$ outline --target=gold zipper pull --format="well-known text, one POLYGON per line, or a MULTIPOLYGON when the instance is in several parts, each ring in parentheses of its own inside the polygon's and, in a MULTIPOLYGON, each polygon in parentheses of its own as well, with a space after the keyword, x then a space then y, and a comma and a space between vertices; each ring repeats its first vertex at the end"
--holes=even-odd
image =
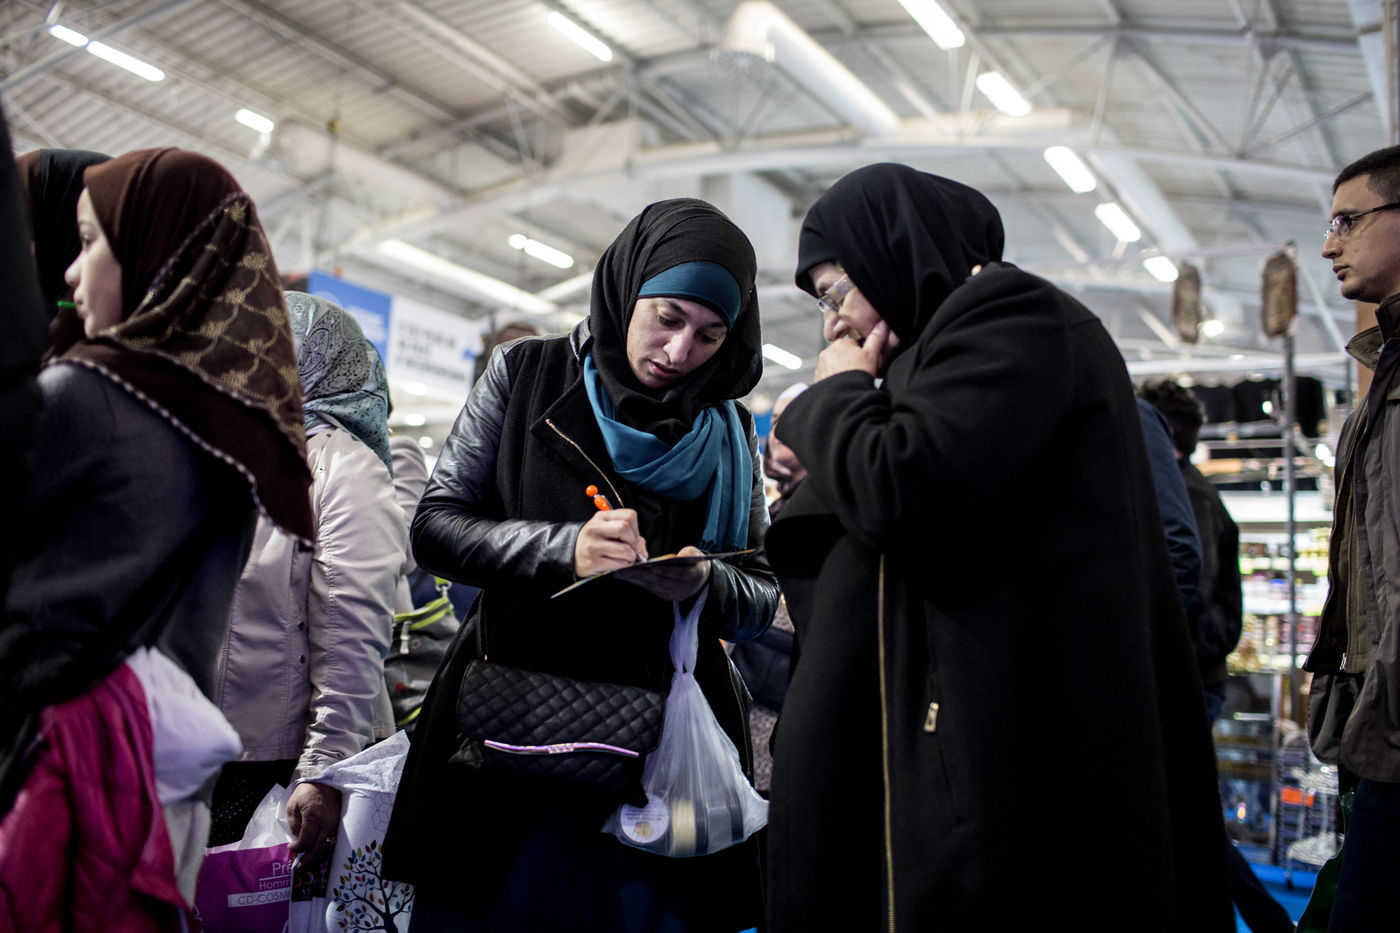
POLYGON ((936 732, 939 709, 939 703, 933 702, 929 705, 924 727, 924 731, 930 733, 936 732))

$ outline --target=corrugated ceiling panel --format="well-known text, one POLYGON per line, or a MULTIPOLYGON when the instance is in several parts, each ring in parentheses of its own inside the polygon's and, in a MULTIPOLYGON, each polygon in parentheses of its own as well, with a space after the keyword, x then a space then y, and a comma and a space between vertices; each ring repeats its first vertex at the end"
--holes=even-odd
MULTIPOLYGON (((975 0, 956 0, 947 5, 960 13, 964 21, 970 23, 974 30, 980 26, 1020 26, 1031 23, 1043 25, 1052 23, 1056 25, 1105 28, 1112 25, 1112 16, 1101 3, 1056 3, 1045 0, 998 0, 994 3, 979 2, 975 0)), ((1120 9, 1124 4, 1120 1, 1117 5, 1120 9)))
POLYGON ((1114 5, 1125 24, 1148 28, 1233 29, 1241 25, 1230 3, 1219 0, 1173 0, 1169 3, 1164 3, 1159 0, 1114 0, 1114 5))
MULTIPOLYGON (((620 62, 599 64, 544 23, 549 5, 532 0, 194 0, 119 34, 111 44, 150 58, 171 74, 162 85, 147 85, 81 53, 3 94, 17 141, 119 150, 170 143, 204 151, 226 163, 267 209, 282 263, 307 263, 306 243, 333 249, 363 227, 425 206, 427 194, 384 183, 371 161, 377 154, 444 183, 471 203, 492 202, 491 189, 525 179, 567 180, 560 196, 509 212, 477 209, 435 234, 409 225, 402 236, 532 289, 568 276, 523 260, 499 241, 514 229, 560 240, 583 261, 598 252, 645 199, 703 191, 704 161, 684 176, 644 169, 634 177, 573 178, 556 163, 589 120, 639 119, 644 147, 718 138, 724 146, 793 153, 758 165, 793 201, 794 220, 823 187, 860 163, 887 155, 840 124, 827 102, 773 74, 759 79, 724 72, 706 57, 739 0, 557 0, 557 4, 619 48, 620 62), (324 124, 338 114, 343 170, 357 154, 361 166, 309 191, 331 157, 324 124), (263 154, 256 134, 231 120, 237 105, 265 112, 284 128, 263 154), (803 150, 784 150, 783 134, 805 134, 817 143, 803 150), (496 74, 465 47, 474 43, 499 60, 496 74)), ((974 45, 985 51, 981 65, 1000 67, 1042 107, 1076 112, 1072 134, 1088 128, 1108 72, 1107 46, 1068 66, 1114 28, 1122 29, 1099 144, 1144 152, 1140 164, 1199 242, 1212 247, 1296 237, 1310 256, 1335 167, 1385 143, 1384 129, 1356 48, 1348 0, 1271 0, 1271 6, 1210 0, 945 0, 982 39, 954 52, 936 48, 895 0, 774 0, 915 127, 920 110, 900 90, 904 81, 934 110, 956 115, 963 101, 974 45), (1156 81, 1137 50, 1142 49, 1223 142, 1208 141, 1213 163, 1156 81), (1269 163, 1294 163, 1316 174, 1271 175, 1269 163), (1262 54, 1277 53, 1267 82, 1255 91, 1262 54), (1240 146, 1256 147, 1252 163, 1234 158, 1240 146)), ((946 139, 893 156, 985 189, 1006 215, 1013 257, 1087 278, 1105 275, 1137 289, 1139 244, 1121 251, 1091 212, 1103 192, 1073 196, 1042 161, 1040 130, 1018 141, 1016 120, 988 121, 989 105, 975 90, 967 98, 974 110, 946 139), (1086 269, 1073 257, 1087 253, 1097 267, 1086 269)), ((0 5, 0 68, 22 68, 58 47, 41 31, 44 1, 0 5)), ((1101 288, 1086 292, 1106 319, 1150 344, 1133 301, 1159 309, 1167 289, 1151 285, 1127 299, 1101 288)), ((94 31, 140 7, 146 0, 70 0, 63 15, 94 31)), ((1257 257, 1207 266, 1248 293, 1257 277, 1257 257)), ((774 335, 817 351, 819 339, 795 322, 774 335)), ((372 258, 346 262, 393 283, 372 258)), ((408 293, 432 291, 400 268, 408 293)), ((764 269, 768 281, 786 282, 791 269, 764 269)))
POLYGON ((716 41, 724 22, 689 4, 679 3, 649 3, 636 0, 569 0, 563 5, 576 15, 581 24, 589 24, 615 41, 632 57, 651 58, 693 48, 700 44, 716 41))
POLYGON ((1271 0, 1271 4, 1283 26, 1290 29, 1302 29, 1349 38, 1355 35, 1349 0, 1271 0))

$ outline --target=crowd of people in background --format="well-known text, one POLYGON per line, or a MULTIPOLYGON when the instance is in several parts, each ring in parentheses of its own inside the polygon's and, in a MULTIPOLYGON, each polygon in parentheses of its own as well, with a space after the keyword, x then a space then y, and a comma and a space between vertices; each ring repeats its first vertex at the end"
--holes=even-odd
MULTIPOLYGON (((351 314, 325 299, 284 287, 250 195, 212 158, 169 147, 119 154, 47 149, 13 158, 0 120, 0 272, 9 326, 2 346, 5 514, 0 630, 0 929, 30 930, 188 930, 206 848, 237 841, 271 787, 289 787, 284 817, 302 869, 326 861, 340 831, 343 801, 326 771, 413 724, 383 847, 385 877, 415 886, 412 931, 650 931, 1020 929, 1233 931, 1232 901, 1258 933, 1293 928, 1226 835, 1211 737, 1242 617, 1236 524, 1192 459, 1203 411, 1189 392, 1170 380, 1135 388, 1114 341, 1089 307, 1005 260, 1002 218, 985 195, 956 181, 890 163, 856 169, 819 196, 800 225, 795 277, 826 340, 812 379, 779 396, 763 443, 745 402, 763 374, 757 261, 747 236, 714 205, 687 197, 655 202, 630 219, 595 265, 588 316, 566 335, 515 334, 490 346, 430 477, 418 447, 391 434, 385 367, 351 314), (700 856, 659 856, 600 830, 641 785, 542 787, 493 761, 529 750, 464 735, 461 698, 486 659, 545 678, 664 694, 677 676, 671 624, 699 617, 694 678, 739 768, 768 801, 767 827, 700 856), (407 720, 384 674, 396 618, 455 586, 468 587, 455 634, 407 720)), ((1391 146, 1340 173, 1323 251, 1349 300, 1379 302, 1378 323, 1351 347, 1376 376, 1341 434, 1329 597, 1307 669, 1314 672, 1309 728, 1317 756, 1341 764, 1350 807, 1335 889, 1314 906, 1325 930, 1393 929, 1400 812, 1397 461, 1400 285, 1400 148, 1391 146)), ((672 805, 661 824, 677 837, 694 815, 672 805)))

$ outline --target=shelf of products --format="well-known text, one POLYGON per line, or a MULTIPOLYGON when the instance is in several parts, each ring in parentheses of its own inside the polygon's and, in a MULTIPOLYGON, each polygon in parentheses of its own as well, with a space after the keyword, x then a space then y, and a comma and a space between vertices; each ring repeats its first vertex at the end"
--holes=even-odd
POLYGON ((1273 821, 1272 790, 1275 783, 1275 756, 1273 718, 1268 711, 1269 699, 1266 684, 1261 692, 1258 684, 1249 684, 1249 678, 1233 677, 1228 692, 1226 714, 1216 723, 1214 736, 1222 800, 1227 831, 1231 838, 1243 843, 1261 846, 1269 846, 1273 821))
POLYGON ((1241 525, 1240 562, 1245 616, 1240 642, 1227 661, 1231 673, 1285 672, 1300 664, 1315 637, 1317 617, 1320 613, 1328 591, 1327 561, 1330 527, 1318 525, 1295 533, 1297 556, 1295 579, 1297 612, 1296 657, 1290 657, 1288 622, 1289 615, 1287 537, 1281 533, 1262 533, 1241 525))
POLYGON ((1330 521, 1312 514, 1295 525, 1293 566, 1297 614, 1290 616, 1288 537, 1275 521, 1241 521, 1240 564, 1245 611, 1240 642, 1227 661, 1230 673, 1225 714, 1216 725, 1215 740, 1227 830, 1238 841, 1268 847, 1275 864, 1312 865, 1313 855, 1328 845, 1333 797, 1323 793, 1328 779, 1308 750, 1301 725, 1302 709, 1292 709, 1296 689, 1291 681, 1315 639, 1317 620, 1328 591, 1327 567, 1330 521))

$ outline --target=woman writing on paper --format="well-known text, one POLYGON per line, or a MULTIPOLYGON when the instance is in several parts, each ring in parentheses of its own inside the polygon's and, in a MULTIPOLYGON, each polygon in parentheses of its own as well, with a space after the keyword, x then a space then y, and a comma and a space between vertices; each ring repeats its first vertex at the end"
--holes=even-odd
POLYGON ((525 338, 497 348, 450 434, 413 522, 412 541, 420 566, 484 590, 427 695, 385 843, 385 874, 417 885, 414 930, 735 930, 754 925, 761 915, 759 868, 753 840, 710 856, 677 860, 637 852, 599 830, 620 799, 563 800, 481 769, 449 762, 461 745, 455 705, 465 665, 477 652, 472 622, 482 626, 491 661, 586 680, 667 689, 673 599, 685 608, 704 590, 697 681, 747 766, 750 760, 741 687, 718 641, 752 638, 768 624, 777 608, 777 587, 761 553, 669 568, 659 566, 590 583, 552 601, 550 595, 579 579, 634 563, 640 556, 727 551, 760 546, 768 525, 752 417, 733 401, 751 390, 761 371, 754 251, 745 236, 719 211, 703 201, 683 199, 654 203, 629 223, 595 268, 590 315, 567 336, 525 338), (612 508, 600 511, 584 490, 596 484, 612 508))

